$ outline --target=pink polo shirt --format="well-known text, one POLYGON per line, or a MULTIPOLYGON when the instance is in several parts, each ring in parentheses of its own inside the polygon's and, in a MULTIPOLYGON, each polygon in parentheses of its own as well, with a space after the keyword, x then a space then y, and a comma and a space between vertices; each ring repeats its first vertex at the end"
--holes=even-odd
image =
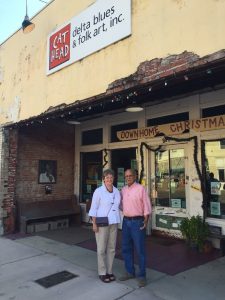
POLYGON ((124 216, 134 217, 135 216, 141 216, 150 215, 152 210, 151 208, 151 204, 150 199, 147 193, 145 188, 142 185, 135 182, 130 187, 128 186, 123 187, 121 194, 122 198, 121 207, 124 216))

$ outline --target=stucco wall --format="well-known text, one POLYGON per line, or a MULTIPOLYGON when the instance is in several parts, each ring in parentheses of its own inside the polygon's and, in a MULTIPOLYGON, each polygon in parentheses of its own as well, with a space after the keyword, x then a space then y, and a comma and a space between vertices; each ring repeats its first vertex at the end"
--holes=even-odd
POLYGON ((59 0, 55 0, 33 19, 36 26, 34 31, 26 35, 20 30, 0 46, 0 123, 14 122, 38 115, 47 110, 50 106, 54 106, 64 103, 68 104, 92 96, 97 95, 105 91, 111 82, 134 73, 141 62, 158 57, 165 57, 171 54, 179 54, 186 50, 202 56, 212 53, 224 48, 225 16, 225 0, 132 0, 132 35, 125 39, 87 57, 49 76, 46 76, 46 56, 47 36, 59 26, 68 21, 92 4, 94 0, 71 0, 66 2, 59 0))

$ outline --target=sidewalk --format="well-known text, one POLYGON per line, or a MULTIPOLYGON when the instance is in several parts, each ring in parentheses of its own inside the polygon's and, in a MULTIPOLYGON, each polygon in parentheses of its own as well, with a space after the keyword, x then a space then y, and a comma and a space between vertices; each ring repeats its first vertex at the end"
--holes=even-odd
MULTIPOLYGON (((32 236, 13 241, 0 236, 0 299, 33 300, 37 299, 50 300, 74 300, 72 299, 83 300, 89 299, 98 300, 114 300, 118 299, 129 300, 137 299, 142 300, 198 300, 225 299, 225 286, 224 282, 225 266, 225 256, 214 261, 173 276, 171 276, 149 269, 147 270, 148 282, 146 288, 138 288, 137 283, 135 279, 122 283, 118 281, 107 284, 101 282, 98 278, 97 271, 96 252, 72 245, 68 245, 38 236, 32 236), (72 279, 46 289, 34 281, 36 280, 62 271, 67 271, 79 276, 72 279)), ((123 261, 116 259, 114 266, 114 272, 118 278, 123 272, 123 261)))

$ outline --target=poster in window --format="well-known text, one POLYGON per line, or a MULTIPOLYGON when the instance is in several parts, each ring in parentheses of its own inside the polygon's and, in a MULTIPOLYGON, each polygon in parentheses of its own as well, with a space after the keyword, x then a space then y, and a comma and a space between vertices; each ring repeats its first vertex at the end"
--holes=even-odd
POLYGON ((136 159, 132 159, 131 162, 131 169, 136 170, 137 170, 137 160, 136 159))
POLYGON ((117 181, 120 182, 124 182, 124 168, 118 168, 117 171, 117 181))
POLYGON ((92 186, 88 184, 87 185, 87 192, 89 195, 92 191, 92 186))
POLYGON ((221 188, 221 183, 216 181, 215 182, 211 182, 211 195, 221 195, 220 186, 221 188))
POLYGON ((220 202, 210 202, 210 213, 211 215, 215 215, 219 216, 221 215, 220 206, 220 202))
POLYGON ((171 207, 174 208, 181 208, 181 199, 171 199, 171 207))
POLYGON ((122 190, 122 189, 124 186, 124 182, 117 182, 117 186, 118 190, 122 190))

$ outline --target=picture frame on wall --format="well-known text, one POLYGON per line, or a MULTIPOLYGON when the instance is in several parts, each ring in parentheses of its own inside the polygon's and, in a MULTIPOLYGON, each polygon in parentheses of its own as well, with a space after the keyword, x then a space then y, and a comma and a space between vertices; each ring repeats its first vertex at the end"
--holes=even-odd
POLYGON ((57 179, 57 161, 55 160, 39 160, 38 178, 38 182, 39 184, 43 184, 50 183, 55 184, 57 179))

